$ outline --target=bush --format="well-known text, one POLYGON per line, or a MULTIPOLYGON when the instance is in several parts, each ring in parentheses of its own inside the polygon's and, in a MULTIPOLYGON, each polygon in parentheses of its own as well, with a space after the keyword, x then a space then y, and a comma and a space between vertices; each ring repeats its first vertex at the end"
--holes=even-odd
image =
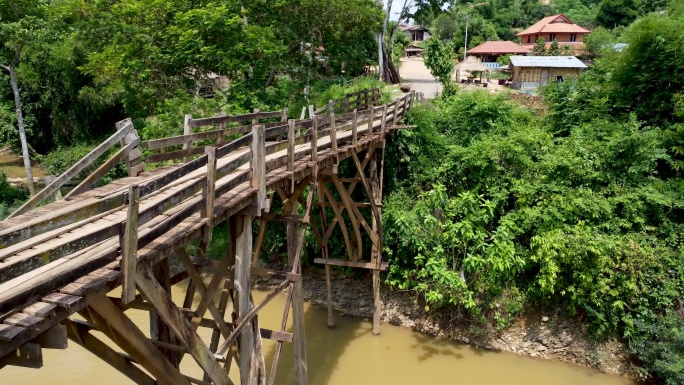
POLYGON ((684 383, 684 322, 676 316, 669 316, 661 319, 657 322, 652 324, 639 321, 636 326, 640 331, 640 336, 630 341, 629 349, 644 365, 648 372, 667 385, 676 385, 684 383))

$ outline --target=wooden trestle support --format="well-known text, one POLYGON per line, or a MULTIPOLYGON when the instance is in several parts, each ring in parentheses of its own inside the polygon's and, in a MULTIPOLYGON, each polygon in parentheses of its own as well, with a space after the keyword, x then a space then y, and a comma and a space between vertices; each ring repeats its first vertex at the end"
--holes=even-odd
MULTIPOLYGON (((76 309, 84 320, 66 318, 55 329, 64 328, 69 339, 88 350, 138 384, 233 384, 229 376, 234 361, 242 385, 274 384, 283 343, 294 343, 296 384, 308 384, 301 260, 307 228, 312 231, 323 255, 313 261, 324 265, 326 278, 329 327, 334 327, 332 304, 331 265, 370 269, 372 273, 374 302, 373 333, 379 334, 382 309, 380 297, 380 272, 388 266, 382 262, 382 198, 385 137, 391 126, 397 128, 400 99, 395 102, 393 112, 388 114, 388 106, 368 107, 366 98, 365 118, 370 129, 357 133, 357 110, 344 115, 344 124, 351 127, 351 134, 343 149, 339 149, 333 101, 327 108, 328 134, 318 134, 318 118, 313 115, 308 135, 296 130, 298 122, 289 119, 286 129, 287 155, 285 172, 290 176, 271 191, 266 190, 267 151, 264 125, 252 124, 250 158, 243 156, 233 162, 250 161, 248 180, 256 196, 250 205, 220 218, 213 215, 218 176, 216 147, 206 147, 206 178, 201 187, 201 231, 187 235, 200 238, 196 247, 188 248, 190 239, 181 240, 167 252, 143 264, 138 264, 138 219, 145 221, 141 207, 142 189, 135 185, 129 186, 126 219, 120 237, 121 263, 121 295, 115 295, 106 287, 86 293, 76 309), (286 272, 258 268, 256 264, 267 226, 274 222, 284 222, 286 227, 288 266, 286 272), (261 328, 258 312, 283 291, 286 296, 282 319, 274 330, 261 328), (205 256, 218 221, 227 221, 229 244, 220 261, 207 260, 205 256), (281 281, 257 304, 251 295, 252 276, 261 276, 281 281), (129 309, 149 311, 149 333, 145 333, 124 312, 129 309), (179 367, 186 355, 191 356, 203 372, 202 378, 193 378, 182 373, 179 367), (341 233, 348 259, 332 258, 329 247, 331 236, 341 233), (294 147, 303 143, 294 138, 309 138, 311 150, 305 173, 298 172, 303 164, 294 147), (277 341, 269 374, 262 349, 262 337, 277 341), (172 298, 171 287, 189 278, 183 300, 172 298), (92 331, 100 331, 125 353, 118 353, 92 331), (345 159, 352 171, 353 177, 340 176, 340 162, 345 159), (199 327, 211 329, 211 339, 205 343, 198 333, 199 327), (330 142, 319 150, 319 138, 330 135, 330 142), (292 309, 293 333, 285 331, 292 309), (181 270, 171 266, 173 255, 180 262, 181 270), (260 224, 255 240, 252 232, 255 221, 260 224), (372 127, 376 118, 381 120, 379 132, 372 127)), ((403 116, 417 96, 413 93, 403 99, 403 116)), ((53 299, 64 307, 72 296, 59 294, 64 297, 53 299)), ((131 143, 139 143, 138 137, 131 137, 131 143)), ((21 349, 28 350, 32 344, 25 344, 21 349)))

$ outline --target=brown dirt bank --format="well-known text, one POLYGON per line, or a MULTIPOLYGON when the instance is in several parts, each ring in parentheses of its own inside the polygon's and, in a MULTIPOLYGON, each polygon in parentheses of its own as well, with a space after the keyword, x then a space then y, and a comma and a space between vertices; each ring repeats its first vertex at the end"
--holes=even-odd
MULTIPOLYGON (((557 360, 592 368, 605 373, 637 378, 624 343, 614 340, 602 342, 593 342, 588 336, 586 327, 578 320, 561 311, 547 314, 529 312, 520 317, 510 326, 504 330, 497 330, 492 326, 484 327, 465 322, 456 315, 445 312, 427 312, 412 293, 391 290, 384 285, 381 289, 381 297, 384 305, 382 321, 406 327, 425 334, 447 338, 485 349, 507 351, 539 358, 557 360)), ((347 277, 337 271, 333 271, 333 308, 343 314, 368 319, 372 318, 373 306, 372 284, 370 275, 361 279, 347 277)), ((322 268, 305 268, 303 285, 305 301, 321 306, 326 306, 326 296, 325 277, 322 268)))

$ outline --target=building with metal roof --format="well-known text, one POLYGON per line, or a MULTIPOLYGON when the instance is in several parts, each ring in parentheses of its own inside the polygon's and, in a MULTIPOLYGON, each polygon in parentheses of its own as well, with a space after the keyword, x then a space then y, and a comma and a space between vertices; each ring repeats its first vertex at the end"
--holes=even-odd
POLYGON ((541 86, 545 85, 550 81, 562 82, 569 77, 575 77, 579 75, 580 71, 589 68, 574 56, 511 56, 511 69, 513 73, 512 86, 514 89, 525 90, 533 90, 541 86))

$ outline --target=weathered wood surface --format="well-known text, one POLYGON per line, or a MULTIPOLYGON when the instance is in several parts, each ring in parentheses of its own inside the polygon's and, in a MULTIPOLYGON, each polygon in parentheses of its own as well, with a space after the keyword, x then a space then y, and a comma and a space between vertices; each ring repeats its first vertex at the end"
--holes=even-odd
MULTIPOLYGON (((123 236, 131 194, 127 191, 130 185, 139 185, 139 203, 136 275, 145 278, 146 269, 202 235, 210 222, 219 223, 263 199, 265 193, 311 177, 319 169, 326 169, 362 151, 380 147, 382 128, 388 133, 394 130, 377 112, 358 111, 341 117, 357 120, 355 125, 336 116, 280 123, 269 128, 258 129, 216 149, 215 201, 210 209, 202 192, 207 186, 207 155, 181 165, 175 165, 114 182, 109 185, 80 193, 69 202, 57 202, 0 224, 0 241, 5 250, 0 250, 0 279, 5 261, 13 262, 7 266, 23 266, 0 282, 0 356, 7 354, 59 323, 74 312, 82 310, 98 292, 121 285, 119 237, 123 236), (264 143, 281 145, 271 152, 267 150, 253 162, 254 155, 264 143), (337 130, 332 133, 328 125, 333 122, 337 130), (263 142, 267 138, 275 138, 278 142, 263 142), (23 263, 32 260, 37 264, 23 263)), ((210 352, 216 349, 195 344, 193 333, 187 334, 186 326, 197 317, 200 326, 216 323, 200 316, 191 316, 171 309, 162 317, 183 334, 181 345, 188 350, 195 349, 194 357, 212 376, 212 381, 225 383, 212 360, 217 359, 210 352)), ((358 208, 374 205, 354 202, 337 202, 325 193, 330 208, 345 208, 359 219, 358 208)), ((146 295, 154 297, 157 309, 164 308, 163 292, 149 278, 145 288, 146 295)), ((204 302, 199 312, 209 311, 214 319, 222 316, 215 304, 204 302)), ((221 334, 226 338, 232 328, 241 327, 239 321, 223 324, 221 334)), ((265 333, 283 341, 292 340, 292 335, 279 331, 265 333)), ((365 262, 338 261, 351 266, 384 269, 387 265, 362 266, 365 262)), ((300 280, 300 275, 293 273, 286 276, 292 287, 300 280)), ((291 220, 282 219, 293 224, 310 219, 291 215, 291 220)), ((316 229, 317 240, 330 231, 330 226, 321 233, 316 229)), ((344 181, 364 184, 361 177, 344 181)), ((90 348, 103 350, 94 341, 90 348)), ((283 119, 283 111, 271 117, 283 119)), ((327 264, 338 264, 336 260, 326 259, 327 264)), ((212 290, 221 284, 211 282, 212 290)), ((242 116, 256 118, 257 113, 242 116)), ((120 359, 115 359, 119 364, 126 366, 120 359)), ((384 115, 393 113, 391 107, 384 115)))

